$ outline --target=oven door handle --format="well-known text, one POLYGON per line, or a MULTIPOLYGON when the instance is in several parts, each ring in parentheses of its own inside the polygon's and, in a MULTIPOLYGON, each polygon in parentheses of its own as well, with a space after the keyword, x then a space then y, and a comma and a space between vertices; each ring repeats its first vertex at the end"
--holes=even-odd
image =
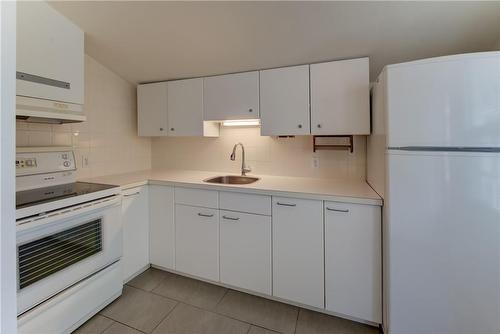
POLYGON ((57 220, 66 219, 72 216, 81 215, 99 210, 103 210, 109 207, 120 205, 122 196, 120 195, 113 195, 101 199, 76 205, 70 207, 52 211, 36 216, 27 217, 16 221, 16 232, 21 232, 42 225, 50 223, 57 220))

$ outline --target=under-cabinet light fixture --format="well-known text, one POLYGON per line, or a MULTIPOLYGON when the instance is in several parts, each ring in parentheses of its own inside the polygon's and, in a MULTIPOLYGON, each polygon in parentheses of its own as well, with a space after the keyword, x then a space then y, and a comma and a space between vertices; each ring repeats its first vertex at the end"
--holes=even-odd
POLYGON ((227 127, 244 127, 259 126, 260 124, 260 120, 258 119, 246 119, 242 120, 227 120, 222 122, 222 126, 227 127))

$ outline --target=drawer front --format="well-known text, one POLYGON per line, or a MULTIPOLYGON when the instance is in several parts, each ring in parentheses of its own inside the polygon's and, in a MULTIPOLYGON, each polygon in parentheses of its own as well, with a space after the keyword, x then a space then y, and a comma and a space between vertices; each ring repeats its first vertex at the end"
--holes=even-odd
POLYGON ((176 187, 175 190, 175 203, 180 204, 213 208, 218 208, 218 192, 213 190, 176 187))
POLYGON ((188 206, 176 204, 175 209, 175 269, 180 272, 215 281, 219 281, 219 210, 188 206))
POLYGON ((242 212, 259 214, 266 215, 271 215, 271 196, 250 194, 239 193, 233 192, 220 192, 220 208, 226 210, 237 211, 242 212))

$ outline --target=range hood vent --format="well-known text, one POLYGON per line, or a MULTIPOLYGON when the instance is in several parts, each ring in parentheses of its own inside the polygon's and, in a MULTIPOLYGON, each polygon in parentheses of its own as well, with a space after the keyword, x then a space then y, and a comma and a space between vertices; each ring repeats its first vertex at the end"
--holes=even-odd
POLYGON ((82 105, 56 101, 47 100, 23 96, 16 96, 16 119, 27 121, 27 122, 57 124, 81 122, 86 121, 86 117, 84 114, 82 105))

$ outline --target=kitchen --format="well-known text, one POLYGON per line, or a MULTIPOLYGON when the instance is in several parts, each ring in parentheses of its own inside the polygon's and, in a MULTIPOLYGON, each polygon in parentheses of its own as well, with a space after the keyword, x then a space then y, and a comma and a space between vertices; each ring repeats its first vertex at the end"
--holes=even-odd
MULTIPOLYGON (((382 333, 500 333, 500 55, 500 2, 457 3, 269 2, 37 2, 2 3, 2 59, 15 59, 15 63, 2 63, 2 101, 12 101, 16 115, 2 111, 2 117, 13 117, 10 131, 2 120, 2 139, 9 130, 15 147, 10 178, 2 176, 2 191, 16 192, 12 219, 1 222, 14 239, 2 239, 2 333, 382 333), (4 80, 5 68, 17 76, 4 80), (367 20, 360 32, 359 19, 367 20)), ((2 216, 10 211, 2 206, 2 216)))

